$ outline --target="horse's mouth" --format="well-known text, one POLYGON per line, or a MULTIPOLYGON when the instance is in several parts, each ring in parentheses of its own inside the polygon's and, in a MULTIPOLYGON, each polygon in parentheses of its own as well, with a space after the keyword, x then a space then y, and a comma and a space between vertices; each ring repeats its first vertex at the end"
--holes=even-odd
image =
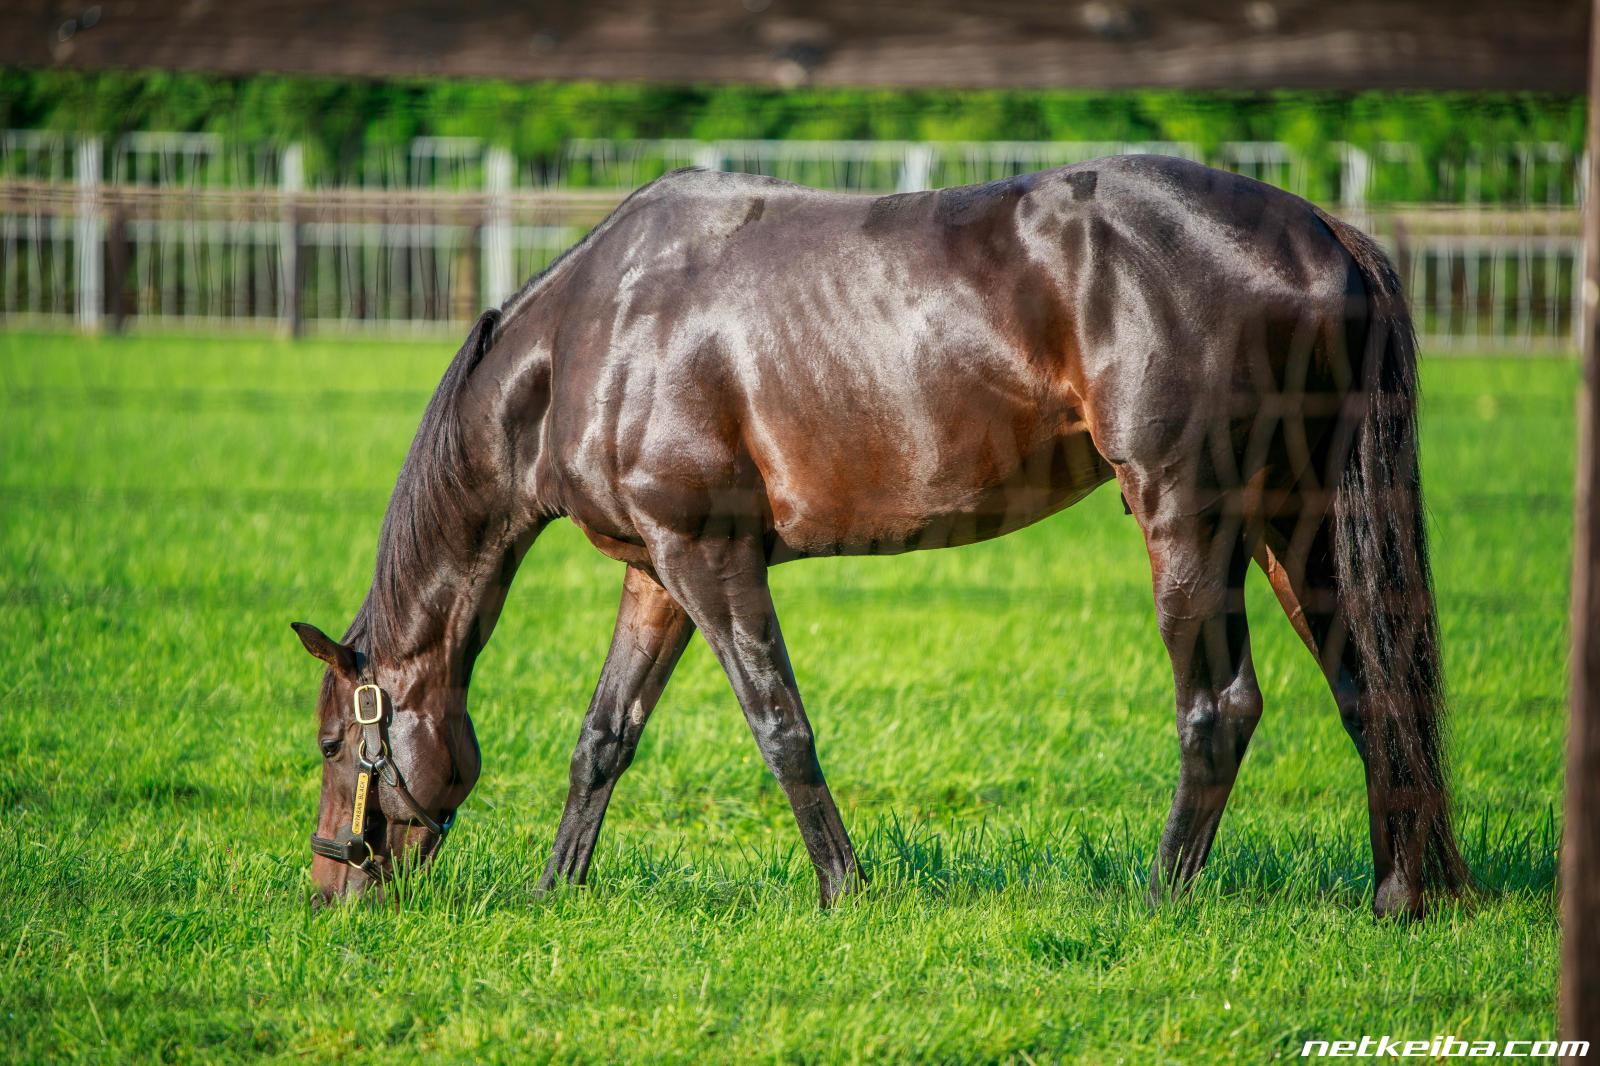
MULTIPOLYGON (((402 870, 419 868, 431 862, 443 841, 442 837, 427 828, 410 822, 392 821, 380 811, 374 811, 368 818, 366 838, 372 850, 373 874, 342 863, 329 862, 327 871, 317 877, 318 887, 314 905, 329 905, 345 898, 381 896, 382 888, 402 870)), ((441 812, 441 820, 448 819, 454 812, 448 809, 441 812)))

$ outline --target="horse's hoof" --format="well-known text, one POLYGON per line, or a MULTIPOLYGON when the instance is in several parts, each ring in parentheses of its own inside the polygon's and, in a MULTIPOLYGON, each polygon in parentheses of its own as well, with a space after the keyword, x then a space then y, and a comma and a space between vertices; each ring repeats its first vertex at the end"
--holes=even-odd
POLYGON ((841 878, 819 881, 819 907, 825 910, 835 905, 843 898, 859 896, 865 891, 867 884, 865 877, 858 868, 854 868, 841 878))
POLYGON ((1381 920, 1386 919, 1407 922, 1421 919, 1425 913, 1425 903, 1420 891, 1413 890, 1403 879, 1396 875, 1391 875, 1378 885, 1375 891, 1373 903, 1374 915, 1381 920))
POLYGON ((1146 906, 1153 911, 1171 905, 1184 895, 1187 887, 1185 882, 1177 879, 1176 874, 1166 874, 1156 871, 1152 875, 1145 893, 1146 906))

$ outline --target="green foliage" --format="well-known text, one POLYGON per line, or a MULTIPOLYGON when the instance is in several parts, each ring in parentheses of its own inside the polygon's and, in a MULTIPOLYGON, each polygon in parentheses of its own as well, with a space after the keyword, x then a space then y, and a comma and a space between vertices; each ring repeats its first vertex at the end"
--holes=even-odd
POLYGON ((1142 882, 1176 776, 1170 671, 1155 628, 1142 538, 1108 489, 1059 516, 991 544, 884 559, 815 560, 777 568, 773 587, 831 783, 874 881, 865 898, 824 914, 791 818, 703 641, 690 647, 612 804, 588 890, 533 898, 565 792, 567 758, 606 648, 621 573, 566 522, 549 529, 526 560, 471 694, 485 773, 436 869, 401 882, 389 905, 310 910, 306 875, 319 765, 312 705, 319 672, 287 628, 292 618, 340 629, 364 593, 387 491, 452 344, 0 334, 0 696, 0 1042, 9 1061, 887 1061, 1254 1062, 1297 1059, 1301 1041, 1383 1034, 1507 1039, 1553 1035, 1558 936, 1553 884, 1563 729, 1576 367, 1570 361, 1429 359, 1425 364, 1424 455, 1453 709, 1452 745, 1465 852, 1489 891, 1413 927, 1373 922, 1363 777, 1317 670, 1256 574, 1247 598, 1266 708, 1212 858, 1193 895, 1152 913, 1142 882))
MULTIPOLYGON (((792 91, 746 86, 667 87, 561 82, 512 83, 411 79, 376 82, 297 76, 237 78, 156 72, 87 73, 0 68, 0 127, 84 130, 112 134, 136 129, 214 132, 247 142, 300 141, 313 177, 347 173, 369 147, 400 146, 418 135, 473 137, 504 145, 528 161, 550 160, 567 139, 582 137, 1142 141, 1192 141, 1212 152, 1226 140, 1278 140, 1296 149, 1310 163, 1306 193, 1324 199, 1337 194, 1337 142, 1348 142, 1375 151, 1386 141, 1416 144, 1427 158, 1461 160, 1514 143, 1552 141, 1577 156, 1583 145, 1584 103, 1579 96, 1493 93, 1251 93, 810 89, 792 91)), ((1377 175, 1380 197, 1397 200, 1456 199, 1464 192, 1444 186, 1434 166, 1400 160, 1377 175)), ((1514 179, 1508 174, 1489 174, 1486 200, 1514 179)))

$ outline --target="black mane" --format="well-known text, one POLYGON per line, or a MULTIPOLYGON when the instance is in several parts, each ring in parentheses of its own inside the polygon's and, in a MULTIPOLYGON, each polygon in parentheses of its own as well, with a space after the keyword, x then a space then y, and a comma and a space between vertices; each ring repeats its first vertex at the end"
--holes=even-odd
POLYGON ((473 547, 466 539, 473 533, 472 504, 460 403, 468 377, 492 345, 503 312, 491 309, 481 316, 445 372, 428 405, 399 474, 380 530, 373 581, 367 596, 343 640, 371 654, 374 649, 401 655, 417 645, 426 618, 417 605, 428 598, 428 591, 456 576, 439 570, 440 559, 459 558, 473 547))

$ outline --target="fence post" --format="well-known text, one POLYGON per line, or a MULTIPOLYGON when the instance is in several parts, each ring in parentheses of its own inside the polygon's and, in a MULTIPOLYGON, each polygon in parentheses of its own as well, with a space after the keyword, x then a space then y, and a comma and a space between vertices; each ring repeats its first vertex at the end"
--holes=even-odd
POLYGON ((75 225, 75 246, 78 270, 77 315, 80 328, 91 332, 100 329, 104 296, 102 251, 100 241, 100 194, 102 150, 100 140, 95 137, 83 137, 78 141, 76 155, 77 211, 75 225))
POLYGON ((484 159, 484 183, 486 202, 483 232, 483 290, 481 294, 482 306, 497 306, 512 294, 515 287, 509 196, 511 190, 514 170, 513 157, 508 149, 496 146, 487 149, 484 159))
POLYGON ((303 149, 298 143, 287 145, 283 150, 280 172, 281 218, 279 230, 280 256, 280 319, 283 331, 288 337, 299 337, 302 329, 302 305, 303 271, 301 259, 300 226, 298 200, 304 186, 303 149))
POLYGON ((723 151, 720 145, 714 142, 698 147, 694 153, 694 165, 709 171, 721 171, 723 167, 723 151))
POLYGON ((934 153, 930 146, 919 144, 912 144, 906 148, 897 192, 913 192, 927 190, 930 185, 934 153))
MULTIPOLYGON (((1569 340, 1573 348, 1582 352, 1584 329, 1584 318, 1585 239, 1581 236, 1573 265, 1572 306, 1570 319, 1569 340)), ((1578 156, 1574 186, 1574 204, 1580 212, 1580 234, 1586 234, 1587 216, 1582 213, 1587 202, 1587 194, 1590 154, 1587 149, 1578 156)))
POLYGON ((1595 455, 1600 418, 1600 194, 1600 171, 1594 169, 1600 160, 1600 0, 1593 0, 1591 6, 1589 101, 1587 125, 1589 174, 1583 211, 1584 257, 1582 348, 1583 381, 1580 393, 1571 630, 1570 729, 1567 757, 1565 823, 1562 856, 1563 953, 1559 1021, 1562 1040, 1593 1040, 1600 1033, 1600 954, 1600 772, 1600 458, 1595 455))
POLYGON ((1340 179, 1340 198, 1342 207, 1351 218, 1366 206, 1371 170, 1370 158, 1366 152, 1354 145, 1344 143, 1341 150, 1342 160, 1340 179))
POLYGON ((119 205, 112 208, 107 219, 106 230, 106 250, 107 272, 106 280, 107 302, 111 332, 119 334, 124 331, 129 310, 126 289, 131 253, 128 231, 127 207, 119 205))
POLYGON ((465 244, 459 256, 460 271, 452 294, 454 306, 449 311, 455 319, 471 322, 479 315, 482 306, 477 302, 483 289, 480 278, 481 264, 484 257, 483 248, 483 233, 484 227, 481 223, 469 227, 465 244))

